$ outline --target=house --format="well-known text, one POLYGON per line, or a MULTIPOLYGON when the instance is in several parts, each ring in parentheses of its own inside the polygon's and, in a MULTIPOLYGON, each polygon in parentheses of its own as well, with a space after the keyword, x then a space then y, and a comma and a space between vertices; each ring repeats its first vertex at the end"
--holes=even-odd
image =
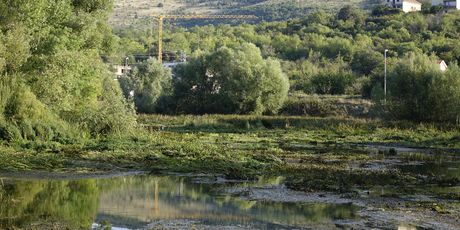
POLYGON ((447 9, 453 9, 460 10, 460 0, 432 0, 432 6, 442 6, 446 8, 447 9))
POLYGON ((411 12, 421 11, 422 5, 423 4, 415 0, 384 0, 386 4, 390 6, 391 7, 400 9, 404 12, 406 13, 411 12))
POLYGON ((443 73, 444 72, 446 71, 448 66, 447 65, 445 61, 443 60, 439 60, 438 62, 437 60, 437 66, 438 64, 440 69, 443 73))
POLYGON ((128 65, 115 65, 114 67, 115 71, 115 76, 116 74, 117 78, 119 78, 130 73, 132 71, 132 67, 128 65))

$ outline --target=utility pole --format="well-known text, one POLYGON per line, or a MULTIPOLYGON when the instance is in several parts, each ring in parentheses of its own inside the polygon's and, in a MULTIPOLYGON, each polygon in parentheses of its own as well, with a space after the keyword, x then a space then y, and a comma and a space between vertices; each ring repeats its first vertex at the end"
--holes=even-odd
POLYGON ((384 70, 384 101, 386 105, 387 99, 387 54, 389 50, 387 49, 385 49, 384 56, 385 62, 384 67, 385 65, 384 70))
POLYGON ((164 18, 166 18, 162 15, 161 15, 157 17, 158 23, 158 58, 157 58, 160 63, 163 63, 163 58, 162 54, 163 46, 163 30, 164 18))

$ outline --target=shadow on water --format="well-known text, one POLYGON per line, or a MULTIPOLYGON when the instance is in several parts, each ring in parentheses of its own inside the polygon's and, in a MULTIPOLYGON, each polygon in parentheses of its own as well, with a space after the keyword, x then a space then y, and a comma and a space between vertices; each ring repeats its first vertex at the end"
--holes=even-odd
POLYGON ((40 229, 49 228, 90 229, 93 223, 102 223, 125 228, 148 228, 151 223, 160 221, 173 222, 179 220, 191 220, 207 226, 257 226, 257 228, 288 228, 322 225, 333 225, 334 220, 351 220, 356 219, 357 207, 350 204, 300 203, 288 203, 245 200, 241 198, 223 193, 226 184, 218 184, 194 183, 192 179, 187 177, 167 176, 159 177, 143 175, 98 179, 64 180, 11 180, 5 179, 3 185, 0 184, 0 229, 21 228, 29 228, 33 226, 40 229))

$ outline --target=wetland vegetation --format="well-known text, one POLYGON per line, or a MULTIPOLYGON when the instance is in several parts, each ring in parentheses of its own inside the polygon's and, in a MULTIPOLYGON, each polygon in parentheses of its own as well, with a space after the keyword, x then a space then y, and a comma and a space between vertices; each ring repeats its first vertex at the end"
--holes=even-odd
POLYGON ((318 11, 297 19, 240 26, 213 25, 183 29, 168 24, 165 47, 173 51, 177 49, 191 54, 187 62, 173 70, 165 69, 156 59, 138 60, 134 54, 150 55, 156 47, 153 30, 138 31, 134 28, 113 32, 107 22, 112 0, 38 0, 0 1, 0 228, 13 229, 100 229, 120 226, 126 228, 191 228, 196 225, 204 229, 216 227, 267 228, 396 228, 400 226, 448 229, 460 227, 460 127, 460 78, 458 42, 460 13, 456 12, 442 14, 426 9, 420 13, 406 14, 380 6, 369 13, 347 5, 337 12, 318 11), (115 80, 110 71, 110 63, 126 59, 135 61, 133 71, 115 80), (381 50, 389 47, 388 94, 384 99, 381 50), (441 58, 450 63, 446 72, 441 71, 436 63, 441 58), (127 208, 125 214, 114 206, 127 208))
MULTIPOLYGON (((297 198, 286 190, 280 192, 282 198, 272 194, 269 188, 263 183, 253 189, 249 187, 234 191, 231 196, 242 197, 260 202, 267 199, 277 202, 286 202, 281 199, 295 199, 298 204, 314 202, 336 204, 341 198, 360 206, 354 211, 370 207, 390 213, 410 212, 417 213, 402 221, 413 226, 428 226, 429 221, 415 221, 421 216, 437 214, 429 220, 444 222, 450 227, 458 225, 459 205, 460 161, 459 154, 458 129, 451 127, 438 127, 406 122, 390 122, 371 120, 343 118, 334 118, 215 115, 193 116, 142 115, 138 118, 144 129, 132 134, 116 135, 95 140, 69 144, 29 142, 13 144, 2 147, 0 166, 7 178, 29 172, 32 178, 58 178, 69 173, 97 177, 102 174, 144 170, 155 175, 168 175, 171 171, 191 176, 198 175, 207 175, 207 180, 199 180, 195 183, 215 184, 222 180, 247 181, 257 181, 260 176, 276 178, 280 176, 284 178, 278 186, 283 185, 290 189, 315 194, 316 198, 307 197, 297 198), (341 194, 332 200, 333 194, 341 194)), ((381 227, 388 223, 395 227, 399 222, 391 216, 384 220, 374 215, 364 217, 364 222, 356 225, 381 227)), ((169 226, 170 222, 159 222, 159 226, 169 226)), ((88 223, 74 219, 77 224, 88 223)), ((301 226, 315 226, 311 222, 301 226)), ((286 226, 297 226, 289 221, 286 226)), ((341 216, 337 219, 355 218, 341 216)), ((216 222, 225 227, 226 222, 216 222)), ((94 208, 92 213, 89 217, 94 218, 94 208)), ((191 223, 181 223, 187 226, 191 223)), ((113 220, 112 224, 119 223, 113 220)))

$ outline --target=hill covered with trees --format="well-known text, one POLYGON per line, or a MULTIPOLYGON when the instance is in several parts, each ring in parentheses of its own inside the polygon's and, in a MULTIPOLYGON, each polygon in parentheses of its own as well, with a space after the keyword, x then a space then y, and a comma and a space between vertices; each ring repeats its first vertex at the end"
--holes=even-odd
MULTIPOLYGON (((156 0, 152 1, 142 0, 115 0, 114 12, 111 16, 110 23, 116 28, 124 28, 128 27, 143 28, 149 28, 152 24, 152 15, 167 14, 244 14, 255 15, 264 21, 285 20, 304 16, 309 13, 319 10, 323 10, 333 12, 346 5, 352 5, 361 8, 370 9, 381 1, 377 0, 330 0, 326 1, 310 0, 246 0, 242 1, 228 0, 156 0)), ((193 21, 181 25, 204 25, 199 21, 193 21)))
MULTIPOLYGON (((447 73, 453 76, 459 73, 456 66, 460 59, 460 29, 459 24, 460 12, 442 13, 430 8, 425 8, 423 12, 405 14, 396 10, 381 6, 374 8, 371 13, 351 6, 347 6, 334 13, 318 11, 297 19, 275 22, 266 22, 255 25, 246 24, 235 26, 222 24, 188 28, 168 26, 165 35, 165 50, 174 57, 181 53, 189 54, 191 60, 215 51, 222 47, 236 49, 245 43, 252 43, 259 49, 263 58, 280 59, 283 72, 290 78, 290 92, 301 92, 305 94, 361 95, 366 98, 382 98, 383 91, 384 59, 384 50, 388 49, 388 63, 389 73, 399 76, 409 76, 396 68, 401 62, 406 63, 417 57, 427 70, 440 72, 437 60, 445 60, 449 66, 447 73)), ((156 54, 156 32, 152 30, 124 30, 119 32, 121 46, 123 50, 118 52, 128 55, 133 53, 156 54)), ((455 106, 448 108, 441 106, 432 107, 436 104, 444 104, 439 100, 433 99, 427 107, 440 109, 434 113, 445 114, 458 114, 459 97, 453 99, 455 106), (456 111, 447 113, 451 109, 456 111)), ((431 76, 423 80, 412 80, 412 87, 427 89, 425 93, 436 88, 432 84, 431 76)), ((451 77, 445 79, 452 87, 440 87, 455 96, 454 88, 460 84, 458 78, 451 77)), ((389 96, 398 94, 399 88, 389 88, 389 96)), ((423 103, 429 101, 419 97, 416 101, 423 103)), ((423 120, 424 115, 414 116, 418 120, 423 120)), ((414 69, 416 75, 427 74, 414 69)), ((394 113, 395 117, 409 117, 394 113)), ((456 120, 453 115, 448 120, 456 120)), ((427 113, 420 110, 419 114, 427 113)), ((440 98, 438 95, 431 98, 440 98)))

